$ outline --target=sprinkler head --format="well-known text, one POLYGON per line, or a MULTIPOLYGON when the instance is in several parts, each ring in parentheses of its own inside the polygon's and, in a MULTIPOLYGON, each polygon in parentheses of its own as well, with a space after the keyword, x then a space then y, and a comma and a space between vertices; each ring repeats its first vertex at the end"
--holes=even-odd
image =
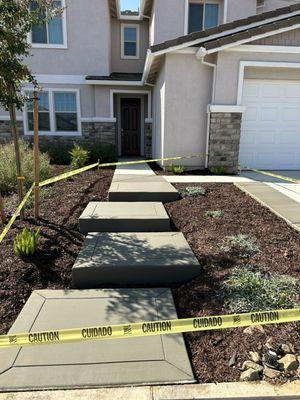
POLYGON ((279 365, 278 360, 278 356, 276 352, 270 349, 268 349, 264 354, 263 360, 265 365, 269 367, 274 369, 278 369, 279 365))

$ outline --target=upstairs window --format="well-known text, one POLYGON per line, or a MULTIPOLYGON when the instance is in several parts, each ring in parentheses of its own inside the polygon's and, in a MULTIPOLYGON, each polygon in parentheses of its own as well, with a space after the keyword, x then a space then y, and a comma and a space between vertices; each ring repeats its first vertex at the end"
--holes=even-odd
MULTIPOLYGON (((64 29, 65 19, 64 12, 50 19, 43 23, 32 26, 31 39, 31 43, 37 47, 39 46, 60 47, 64 45, 65 41, 64 34, 64 29)), ((39 4, 34 1, 31 4, 31 10, 39 10, 42 19, 47 17, 45 11, 41 10, 39 4)), ((58 1, 53 1, 53 8, 62 8, 64 5, 62 0, 58 1)))
POLYGON ((121 58, 135 58, 135 59, 139 58, 139 26, 137 25, 122 25, 121 28, 121 58))
POLYGON ((189 22, 188 33, 192 33, 217 26, 219 23, 219 4, 211 3, 189 3, 189 22))

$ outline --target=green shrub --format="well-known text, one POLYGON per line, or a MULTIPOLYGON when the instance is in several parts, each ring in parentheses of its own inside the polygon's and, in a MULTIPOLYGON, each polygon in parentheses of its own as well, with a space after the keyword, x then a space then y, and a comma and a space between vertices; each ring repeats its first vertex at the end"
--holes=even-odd
MULTIPOLYGON (((15 153, 13 143, 2 145, 0 145, 0 191, 3 193, 13 192, 17 190, 17 177, 16 170, 15 153)), ((20 150, 22 169, 22 174, 25 178, 24 182, 27 189, 31 186, 34 180, 34 160, 32 147, 27 143, 23 141, 20 141, 20 150)), ((40 177, 41 181, 50 178, 52 175, 52 169, 49 157, 46 153, 40 153, 40 177)))
POLYGON ((117 161, 117 154, 115 146, 108 144, 94 143, 96 144, 91 145, 87 147, 90 153, 90 161, 91 163, 95 163, 99 161, 100 159, 100 163, 108 163, 117 161))
POLYGON ((298 292, 297 281, 293 277, 285 275, 267 274, 254 270, 249 266, 242 266, 244 267, 235 268, 230 276, 224 281, 222 289, 226 306, 233 312, 243 312, 258 311, 276 309, 292 308, 296 306, 295 299, 298 292))
POLYGON ((89 151, 85 149, 79 145, 78 144, 74 144, 74 146, 70 153, 71 157, 71 165, 76 168, 80 168, 84 166, 87 162, 89 158, 89 151))
POLYGON ((189 197, 196 197, 200 195, 205 195, 206 191, 205 189, 199 186, 197 187, 187 187, 183 189, 179 189, 179 192, 182 198, 189 197))
POLYGON ((170 171, 175 175, 182 175, 186 170, 184 166, 179 166, 171 165, 170 167, 170 171))
POLYGON ((217 166, 210 168, 210 172, 215 175, 223 175, 227 173, 227 168, 224 166, 217 166))
POLYGON ((222 218, 224 216, 224 212, 221 210, 217 210, 215 211, 207 211, 205 214, 209 217, 213 217, 211 218, 217 219, 222 218))
POLYGON ((71 157, 70 153, 73 147, 73 143, 71 142, 67 142, 62 140, 56 141, 44 141, 41 139, 40 147, 41 151, 47 152, 49 154, 50 160, 52 164, 61 165, 70 165, 71 161, 71 157))
POLYGON ((36 252, 40 235, 40 229, 34 230, 24 228, 21 233, 17 235, 14 241, 14 246, 13 246, 15 254, 18 256, 22 257, 26 257, 32 255, 36 252))
POLYGON ((226 239, 226 244, 221 248, 226 252, 238 251, 242 257, 246 257, 245 258, 253 256, 258 253, 260 252, 260 250, 259 246, 255 243, 253 239, 246 235, 239 234, 239 235, 232 236, 228 236, 226 239))

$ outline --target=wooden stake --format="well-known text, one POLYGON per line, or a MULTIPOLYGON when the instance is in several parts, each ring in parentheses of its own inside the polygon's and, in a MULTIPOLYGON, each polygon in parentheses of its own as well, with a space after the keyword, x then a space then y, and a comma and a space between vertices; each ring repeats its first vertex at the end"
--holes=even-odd
MULTIPOLYGON (((16 110, 15 105, 12 104, 9 109, 11 126, 11 130, 14 144, 16 160, 16 161, 17 182, 19 203, 23 200, 24 193, 23 188, 23 179, 24 181, 22 174, 21 161, 19 143, 17 124, 16 115, 16 110)), ((20 216, 22 220, 23 219, 25 215, 24 211, 24 207, 20 212, 20 216)))
POLYGON ((38 94, 35 90, 33 93, 33 108, 34 114, 33 112, 34 124, 34 181, 35 185, 34 192, 34 215, 35 219, 39 219, 40 201, 40 189, 39 185, 40 175, 40 166, 39 143, 39 103, 38 94))
POLYGON ((6 222, 6 216, 4 206, 4 201, 1 195, 1 192, 0 194, 0 217, 3 224, 7 223, 6 222))

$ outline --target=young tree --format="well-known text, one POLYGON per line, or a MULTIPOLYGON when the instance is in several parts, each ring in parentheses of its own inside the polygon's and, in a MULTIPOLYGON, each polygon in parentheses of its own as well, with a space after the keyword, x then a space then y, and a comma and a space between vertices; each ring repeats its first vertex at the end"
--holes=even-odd
POLYGON ((55 1, 51 0, 0 0, 0 104, 10 113, 11 131, 15 149, 16 161, 16 168, 18 183, 18 190, 19 202, 23 197, 22 169, 20 155, 16 114, 16 110, 21 110, 26 102, 26 98, 22 92, 22 87, 24 83, 32 83, 35 87, 37 83, 30 69, 26 63, 26 58, 30 56, 30 50, 31 46, 28 40, 28 36, 34 25, 45 23, 46 19, 50 19, 62 11, 55 7, 55 1))

